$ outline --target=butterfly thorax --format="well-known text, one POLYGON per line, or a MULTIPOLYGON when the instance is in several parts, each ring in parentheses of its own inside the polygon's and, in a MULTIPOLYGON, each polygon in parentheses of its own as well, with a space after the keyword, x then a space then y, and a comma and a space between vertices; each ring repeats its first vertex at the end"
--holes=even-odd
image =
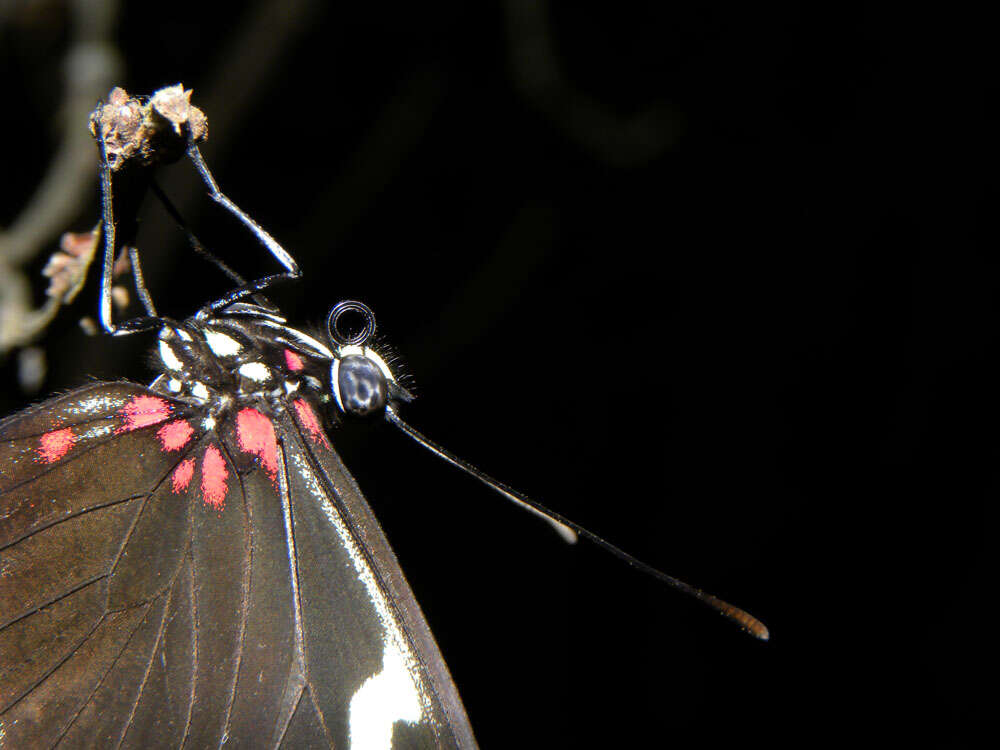
POLYGON ((241 305, 239 314, 222 314, 206 320, 193 319, 165 324, 159 332, 156 364, 163 374, 153 383, 153 388, 175 398, 196 404, 214 416, 249 403, 276 407, 279 401, 294 394, 307 395, 322 401, 329 400, 327 380, 333 354, 322 344, 311 337, 284 324, 284 320, 253 306, 241 305))

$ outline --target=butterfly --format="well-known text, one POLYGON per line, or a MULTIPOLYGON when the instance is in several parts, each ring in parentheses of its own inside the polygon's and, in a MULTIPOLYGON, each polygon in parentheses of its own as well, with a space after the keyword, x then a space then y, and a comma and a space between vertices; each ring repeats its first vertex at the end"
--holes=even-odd
MULTIPOLYGON (((109 334, 155 331, 156 378, 147 386, 124 381, 93 383, 0 421, 0 747, 108 746, 432 748, 475 747, 474 735, 454 683, 383 532, 332 443, 331 430, 340 420, 384 418, 422 446, 548 521, 569 540, 582 535, 632 564, 704 601, 762 639, 767 628, 743 611, 647 566, 579 526, 498 482, 435 443, 402 420, 398 409, 412 398, 372 343, 376 317, 364 304, 349 300, 332 307, 322 336, 294 328, 260 293, 273 283, 300 275, 292 257, 219 190, 197 148, 193 125, 170 121, 213 198, 246 226, 283 266, 284 272, 249 283, 215 260, 238 287, 182 322, 158 315, 143 284, 137 251, 128 249, 145 315, 117 324, 112 320, 111 285, 115 256, 128 240, 114 216, 123 199, 112 191, 111 131, 97 118, 102 163, 104 254, 100 318, 109 334)), ((127 114, 134 103, 150 118, 162 89, 148 104, 112 93, 113 112, 127 114)), ((186 92, 167 92, 170 105, 186 92)))

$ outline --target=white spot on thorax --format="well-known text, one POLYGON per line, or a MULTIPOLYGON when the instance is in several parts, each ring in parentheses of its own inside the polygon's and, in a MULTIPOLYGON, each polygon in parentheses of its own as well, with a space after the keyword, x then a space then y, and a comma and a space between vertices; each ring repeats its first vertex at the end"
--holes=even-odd
POLYGON ((383 661, 382 670, 365 681, 351 699, 349 713, 350 750, 391 750, 393 724, 397 721, 413 723, 421 719, 421 705, 417 688, 408 669, 406 661, 396 644, 387 638, 383 644, 383 661))
POLYGON ((173 350, 164 340, 159 340, 159 352, 160 358, 163 363, 169 370, 180 371, 183 367, 182 363, 173 350))
POLYGON ((207 344, 214 354, 221 357, 234 356, 238 354, 242 351, 242 347, 239 342, 227 335, 210 329, 205 329, 204 336, 207 344))
POLYGON ((270 369, 261 362, 253 362, 244 364, 239 367, 239 373, 248 378, 260 382, 264 382, 270 379, 271 375, 270 369))
POLYGON ((204 419, 203 423, 204 429, 208 430, 212 430, 216 425, 216 421, 213 417, 209 416, 204 419))

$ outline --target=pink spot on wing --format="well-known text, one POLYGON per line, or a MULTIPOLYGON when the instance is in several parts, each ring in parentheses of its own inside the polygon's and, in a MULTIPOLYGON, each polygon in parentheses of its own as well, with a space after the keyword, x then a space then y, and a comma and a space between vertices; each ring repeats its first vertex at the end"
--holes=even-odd
POLYGON ((201 476, 201 486, 203 502, 207 505, 219 510, 224 508, 227 490, 226 481, 229 475, 225 462, 219 450, 213 443, 206 448, 202 461, 201 476))
POLYGON ((66 455, 76 441, 76 437, 73 433, 71 428, 67 427, 62 429, 49 432, 40 436, 36 451, 41 460, 47 463, 54 463, 66 455))
POLYGON ((304 369, 304 364, 300 356, 295 352, 289 349, 284 349, 284 355, 287 367, 290 371, 297 372, 304 369))
POLYGON ((237 416, 237 440, 241 450, 257 456, 273 483, 277 476, 277 448, 275 432, 271 420, 255 409, 247 407, 241 410, 237 416))
POLYGON ((295 408, 301 423, 313 441, 313 442, 322 444, 329 448, 331 447, 326 435, 322 428, 314 411, 308 403, 303 399, 297 399, 294 403, 295 408))
POLYGON ((192 436, 194 431, 190 424, 185 420, 177 420, 169 423, 165 425, 157 432, 157 436, 162 446, 165 451, 173 451, 178 450, 186 445, 192 436))
POLYGON ((133 397, 119 411, 124 423, 115 431, 119 433, 128 432, 162 422, 169 417, 172 409, 171 405, 164 400, 153 396, 144 395, 133 397))
POLYGON ((195 462, 193 458, 188 458, 177 465, 171 476, 172 486, 172 490, 176 495, 186 490, 193 476, 195 462))

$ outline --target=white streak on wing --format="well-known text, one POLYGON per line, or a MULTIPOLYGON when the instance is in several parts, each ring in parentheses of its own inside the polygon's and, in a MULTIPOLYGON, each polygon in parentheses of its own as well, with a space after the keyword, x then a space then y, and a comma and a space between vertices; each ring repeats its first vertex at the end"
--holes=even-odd
POLYGON ((159 354, 161 360, 168 369, 176 371, 181 370, 183 366, 181 361, 174 352, 172 348, 164 340, 159 340, 159 354))
POLYGON ((207 400, 209 397, 209 393, 207 388, 204 383, 196 382, 191 385, 190 390, 191 394, 197 398, 203 400, 207 400))
POLYGON ((210 329, 206 329, 204 335, 206 342, 213 353, 220 357, 233 356, 238 354, 242 351, 242 347, 238 341, 227 335, 210 329))
POLYGON ((413 723, 430 716, 429 692, 420 680, 419 664, 391 611, 384 595, 354 538, 345 525, 337 509, 330 503, 306 457, 299 451, 290 456, 299 474, 306 482, 313 497, 321 502, 321 509, 335 531, 352 562, 358 578, 365 587, 383 629, 383 670, 366 680, 352 699, 350 724, 352 741, 351 749, 374 747, 389 749, 391 745, 391 726, 397 720, 413 723), (389 727, 385 743, 378 745, 354 744, 354 736, 380 738, 385 726, 389 727), (354 699, 360 700, 357 718, 354 711, 354 699))
POLYGON ((350 700, 349 733, 351 750, 391 750, 393 725, 395 721, 416 722, 421 719, 421 705, 403 654, 387 638, 384 642, 382 671, 366 680, 350 700))

